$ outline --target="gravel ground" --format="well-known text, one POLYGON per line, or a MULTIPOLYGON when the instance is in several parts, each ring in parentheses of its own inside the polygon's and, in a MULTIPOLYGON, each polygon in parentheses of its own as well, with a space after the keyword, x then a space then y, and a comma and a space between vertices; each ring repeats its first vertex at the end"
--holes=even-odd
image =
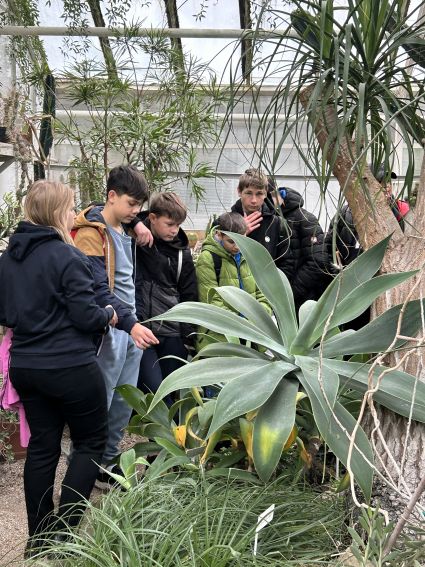
MULTIPOLYGON (((27 538, 27 523, 23 484, 24 458, 10 463, 0 461, 0 567, 20 567, 23 563, 23 553, 27 538)), ((54 498, 57 505, 59 498, 59 489, 66 470, 66 458, 63 454, 60 459, 57 471, 54 493, 54 498)), ((121 445, 121 450, 125 450, 133 446, 135 442, 142 439, 134 436, 131 438, 126 435, 121 445)), ((92 493, 91 500, 98 500, 103 492, 94 488, 92 493)), ((68 444, 69 440, 64 436, 63 446, 68 444)))
MULTIPOLYGON (((23 564, 23 553, 27 537, 27 523, 23 484, 23 480, 24 458, 10 463, 0 462, 0 565, 17 567, 23 564)), ((58 490, 66 470, 66 459, 62 455, 58 467, 54 495, 55 493, 55 500, 58 501, 58 490)))
POLYGON ((24 459, 10 463, 0 462, 0 565, 8 565, 13 560, 13 565, 20 565, 27 535, 27 526, 23 487, 23 473, 24 459))

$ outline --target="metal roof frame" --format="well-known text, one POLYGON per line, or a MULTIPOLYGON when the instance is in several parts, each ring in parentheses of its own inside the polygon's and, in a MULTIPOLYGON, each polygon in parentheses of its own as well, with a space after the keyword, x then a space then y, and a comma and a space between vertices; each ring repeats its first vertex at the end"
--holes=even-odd
MULTIPOLYGON (((207 28, 147 28, 131 29, 131 35, 135 37, 142 37, 157 33, 156 34, 174 38, 207 38, 230 39, 253 38, 266 39, 298 38, 298 33, 291 31, 284 31, 257 29, 229 29, 207 28)), ((119 27, 115 28, 107 27, 97 27, 71 28, 64 26, 4 26, 0 28, 0 36, 73 36, 108 37, 120 37, 129 35, 130 28, 119 27)))

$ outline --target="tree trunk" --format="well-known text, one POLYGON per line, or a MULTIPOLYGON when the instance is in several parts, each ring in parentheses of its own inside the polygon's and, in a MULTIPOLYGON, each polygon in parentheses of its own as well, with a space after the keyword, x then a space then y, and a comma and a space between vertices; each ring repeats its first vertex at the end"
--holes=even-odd
MULTIPOLYGON (((99 41, 104 58, 106 66, 109 79, 118 79, 118 76, 116 64, 112 49, 110 43, 109 38, 105 37, 99 37, 99 41)), ((99 0, 88 0, 88 3, 93 20, 96 27, 106 27, 105 21, 102 12, 100 2, 99 0)))
MULTIPOLYGON (((310 102, 315 84, 305 88, 300 95, 300 101, 314 130, 321 150, 326 152, 326 159, 332 166, 332 170, 350 207, 362 247, 368 249, 390 234, 392 236, 381 267, 381 273, 400 272, 408 270, 422 269, 425 264, 425 158, 423 163, 417 201, 414 211, 409 212, 404 234, 387 202, 381 186, 372 174, 363 157, 358 160, 363 164, 362 168, 355 164, 356 158, 355 143, 347 137, 336 144, 337 118, 332 106, 321 107, 319 102, 310 107, 310 102)), ((383 437, 391 454, 395 458, 393 462, 380 441, 376 440, 377 466, 382 470, 384 465, 396 484, 400 484, 403 477, 409 489, 412 493, 421 480, 425 466, 425 425, 414 422, 410 423, 405 419, 384 408, 377 407, 378 417, 383 437)), ((380 315, 392 306, 411 299, 425 297, 425 280, 421 272, 408 281, 378 298, 372 306, 373 317, 380 315)), ((410 355, 400 368, 425 381, 425 350, 423 346, 410 355)), ((392 366, 401 360, 404 353, 400 352, 386 359, 387 364, 392 366)), ((373 419, 370 413, 362 425, 372 434, 374 427, 373 419)), ((409 347, 415 346, 416 342, 408 342, 409 347)), ((373 435, 372 442, 377 438, 373 435)), ((420 336, 425 336, 422 330, 420 336)))
MULTIPOLYGON (((249 85, 251 82, 253 55, 253 40, 245 38, 241 40, 241 59, 243 80, 249 85)), ((252 29, 251 6, 251 0, 239 0, 239 5, 240 25, 241 29, 252 29)))
MULTIPOLYGON (((174 50, 173 65, 175 73, 178 74, 184 71, 184 57, 181 38, 170 38, 171 44, 174 50)), ((179 23, 178 10, 176 0, 164 0, 166 12, 167 21, 169 28, 180 28, 179 23)))

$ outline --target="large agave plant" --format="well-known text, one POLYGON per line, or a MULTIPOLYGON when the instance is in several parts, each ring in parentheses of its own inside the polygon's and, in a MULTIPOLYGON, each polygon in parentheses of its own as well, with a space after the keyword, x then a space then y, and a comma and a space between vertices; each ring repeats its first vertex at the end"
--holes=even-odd
MULTIPOLYGON (((188 302, 178 305, 156 319, 195 323, 227 336, 238 337, 266 347, 266 354, 235 342, 217 342, 201 350, 202 358, 198 357, 166 378, 152 401, 151 412, 163 397, 175 390, 218 383, 224 384, 218 396, 208 435, 212 435, 232 419, 257 409, 254 425, 252 453, 256 471, 262 480, 267 481, 278 464, 284 446, 294 427, 297 395, 300 390, 308 396, 316 423, 322 437, 334 454, 347 466, 351 435, 357 421, 339 402, 339 391, 348 388, 363 393, 368 390, 368 377, 375 383, 385 368, 341 359, 348 355, 376 353, 403 346, 404 342, 401 338, 393 344, 403 305, 397 305, 358 331, 351 330, 340 332, 339 326, 357 317, 381 294, 412 276, 415 272, 399 273, 375 276, 381 264, 389 239, 384 240, 363 254, 336 277, 318 301, 307 301, 300 309, 298 324, 291 288, 284 274, 277 269, 266 249, 253 240, 234 233, 228 234, 239 246, 250 267, 258 285, 273 307, 276 323, 252 297, 242 290, 232 287, 219 287, 217 291, 232 311, 201 303, 188 302)), ((401 371, 390 371, 383 379, 373 400, 402 415, 425 423, 425 384, 419 383, 413 376, 401 371)), ((365 433, 360 426, 356 431, 354 446, 350 460, 351 470, 366 498, 370 498, 373 473, 373 450, 365 433)), ((421 325, 421 305, 418 299, 407 304, 403 313, 399 336, 414 336, 421 325)))

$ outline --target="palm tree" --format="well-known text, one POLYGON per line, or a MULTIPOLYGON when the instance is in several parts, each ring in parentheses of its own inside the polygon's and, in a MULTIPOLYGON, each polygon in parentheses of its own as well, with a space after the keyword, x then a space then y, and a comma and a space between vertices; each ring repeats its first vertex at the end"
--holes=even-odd
MULTIPOLYGON (((397 222, 379 185, 367 163, 372 162, 372 169, 384 163, 386 171, 390 172, 396 160, 398 144, 402 141, 407 159, 405 188, 410 195, 414 172, 418 165, 416 148, 422 147, 425 138, 424 103, 425 34, 424 1, 417 2, 410 10, 410 1, 390 0, 349 0, 337 10, 332 0, 294 0, 290 8, 278 9, 266 6, 280 29, 287 29, 288 33, 276 37, 266 55, 261 56, 263 46, 259 38, 254 44, 255 75, 263 73, 257 86, 261 86, 271 69, 279 68, 283 76, 267 108, 260 115, 258 100, 260 88, 254 90, 248 123, 253 124, 256 117, 260 126, 250 131, 255 146, 258 162, 272 174, 282 152, 283 143, 293 142, 311 175, 319 184, 324 197, 327 192, 331 175, 335 176, 340 186, 340 205, 345 199, 351 209, 361 244, 367 250, 386 236, 393 235, 381 268, 381 273, 419 269, 413 283, 403 284, 376 301, 373 307, 373 316, 379 315, 395 304, 425 296, 425 282, 422 269, 425 263, 425 160, 423 165, 416 204, 407 217, 404 233, 397 222)), ((395 483, 405 480, 410 489, 418 484, 425 466, 425 427, 407 421, 378 408, 378 416, 383 437, 374 436, 383 463, 393 476, 395 483)), ((425 355, 418 338, 412 338, 408 351, 391 355, 391 362, 425 381, 425 355)), ((248 91, 241 85, 234 88, 235 95, 228 112, 248 91)), ((371 430, 376 422, 369 416, 371 430)))

